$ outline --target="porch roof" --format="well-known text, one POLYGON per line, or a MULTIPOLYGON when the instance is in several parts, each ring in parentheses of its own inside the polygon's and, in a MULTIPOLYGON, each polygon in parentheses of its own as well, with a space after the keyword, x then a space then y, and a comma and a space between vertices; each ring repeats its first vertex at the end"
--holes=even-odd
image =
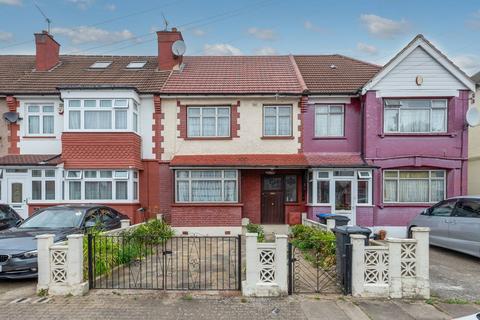
POLYGON ((249 167, 256 168, 261 167, 270 168, 275 167, 298 168, 321 167, 364 167, 368 166, 359 154, 353 153, 307 153, 303 154, 235 154, 193 155, 182 155, 174 156, 170 163, 170 167, 249 167))
POLYGON ((44 154, 46 155, 34 154, 24 154, 22 155, 7 155, 0 158, 0 166, 54 166, 58 164, 62 163, 60 155, 44 154))

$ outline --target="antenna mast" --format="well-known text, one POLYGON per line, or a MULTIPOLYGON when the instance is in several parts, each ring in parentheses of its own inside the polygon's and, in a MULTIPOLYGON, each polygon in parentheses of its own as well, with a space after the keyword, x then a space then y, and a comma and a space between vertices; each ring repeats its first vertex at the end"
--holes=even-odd
POLYGON ((163 13, 162 11, 162 15, 164 22, 164 31, 167 31, 168 29, 168 22, 164 14, 163 13))
POLYGON ((49 18, 47 16, 38 5, 34 0, 34 4, 41 14, 45 19, 45 20, 47 24, 47 31, 50 35, 51 26, 51 22, 53 21, 49 18))

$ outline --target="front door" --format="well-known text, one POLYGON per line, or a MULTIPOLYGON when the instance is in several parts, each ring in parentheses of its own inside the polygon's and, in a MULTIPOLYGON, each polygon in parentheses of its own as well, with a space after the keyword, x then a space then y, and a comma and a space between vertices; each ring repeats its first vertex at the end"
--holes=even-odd
POLYGON ((349 224, 354 226, 355 222, 355 218, 353 212, 354 212, 352 195, 353 195, 352 189, 353 181, 351 180, 334 180, 334 194, 333 213, 346 216, 350 219, 349 224))
POLYGON ((264 176, 262 183, 262 193, 261 224, 285 224, 284 207, 284 203, 283 176, 278 176, 274 175, 272 176, 264 176))
POLYGON ((27 218, 28 214, 26 202, 26 189, 25 191, 26 184, 24 179, 18 179, 12 178, 8 179, 8 183, 7 188, 8 186, 7 194, 8 204, 23 218, 27 218))

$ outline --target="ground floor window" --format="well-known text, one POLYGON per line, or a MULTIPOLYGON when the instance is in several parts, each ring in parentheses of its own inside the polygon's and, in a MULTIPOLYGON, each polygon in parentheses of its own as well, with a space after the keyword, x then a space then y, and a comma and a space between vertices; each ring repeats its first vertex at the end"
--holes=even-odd
POLYGON ((176 198, 176 202, 238 202, 238 174, 237 170, 177 170, 175 174, 176 198))
POLYGON ((137 171, 129 170, 68 170, 65 175, 67 182, 65 185, 66 191, 66 200, 76 200, 129 201, 138 200, 138 175, 137 171))
POLYGON ((32 169, 31 172, 32 181, 31 182, 31 200, 56 200, 56 173, 55 169, 48 169, 44 170, 38 169, 32 169))
POLYGON ((383 175, 384 179, 384 196, 383 201, 386 203, 434 203, 443 200, 445 197, 445 186, 446 172, 443 170, 385 170, 383 175))

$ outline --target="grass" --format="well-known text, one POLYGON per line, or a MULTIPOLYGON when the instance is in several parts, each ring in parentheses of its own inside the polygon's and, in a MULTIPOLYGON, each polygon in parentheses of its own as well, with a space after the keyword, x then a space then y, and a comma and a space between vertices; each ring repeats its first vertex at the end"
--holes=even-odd
POLYGON ((182 300, 187 301, 191 301, 193 300, 193 296, 189 294, 185 294, 187 295, 183 295, 181 298, 182 300))
POLYGON ((37 296, 42 297, 46 297, 48 294, 48 289, 40 289, 39 291, 38 289, 37 296))
POLYGON ((454 304, 461 305, 468 304, 469 302, 469 301, 464 299, 458 298, 451 298, 443 300, 444 303, 449 304, 454 304))

